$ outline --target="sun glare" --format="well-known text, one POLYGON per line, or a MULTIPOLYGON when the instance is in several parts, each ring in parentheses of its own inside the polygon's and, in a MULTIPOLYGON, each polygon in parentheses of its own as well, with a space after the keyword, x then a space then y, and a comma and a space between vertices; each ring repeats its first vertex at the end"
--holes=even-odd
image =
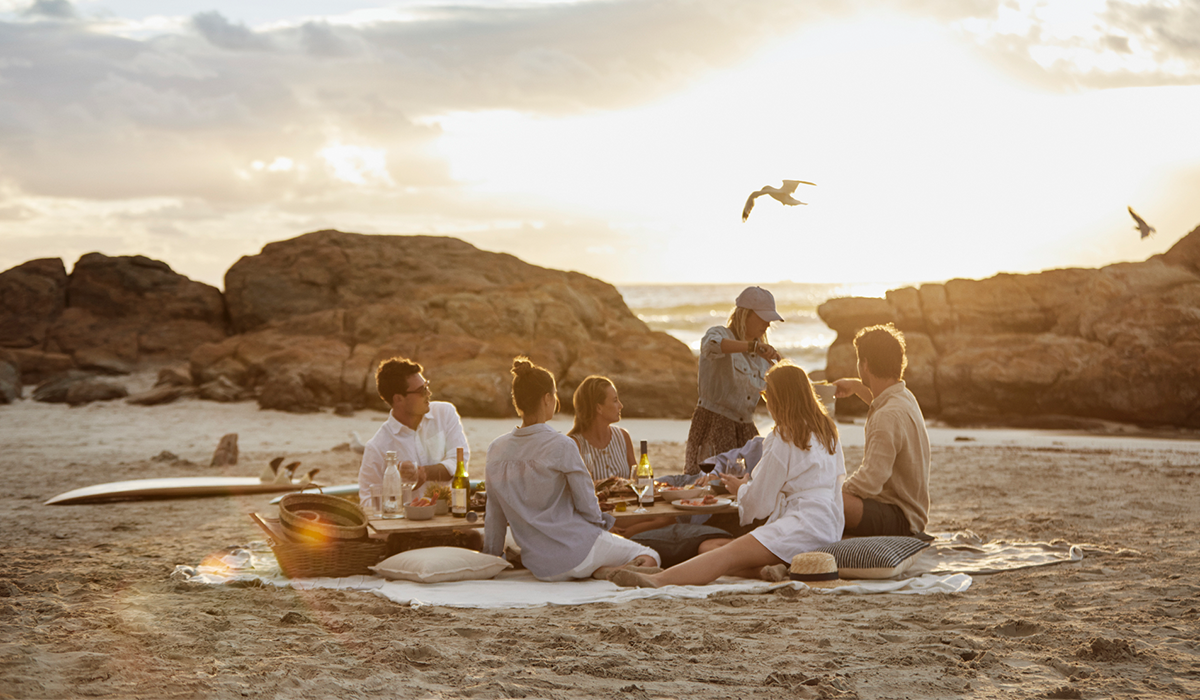
POLYGON ((337 141, 317 152, 325 161, 336 179, 352 184, 365 185, 371 182, 379 182, 387 184, 394 184, 387 170, 386 149, 342 144, 337 141))
MULTIPOLYGON (((1124 245, 1125 205, 1140 195, 1165 163, 1196 157, 1197 146, 1171 142, 1188 129, 1178 122, 1182 114, 1165 115, 1169 130, 1151 129, 1133 91, 1120 90, 1064 95, 1037 91, 1008 77, 962 40, 930 23, 893 18, 813 26, 763 51, 745 64, 715 75, 688 90, 638 109, 557 119, 537 119, 514 112, 457 113, 436 119, 445 133, 437 146, 452 164, 452 175, 477 193, 600 217, 636 241, 629 258, 652 260, 641 269, 626 268, 611 277, 617 280, 693 280, 700 270, 709 281, 792 279, 819 282, 944 278, 1042 270, 1105 237, 1124 245), (738 214, 750 191, 786 178, 816 181, 796 193, 808 207, 784 207, 762 198, 745 225, 738 214), (666 237, 666 243, 651 249, 650 237, 666 237)), ((1129 250, 1133 260, 1146 257, 1145 250, 1129 250)))

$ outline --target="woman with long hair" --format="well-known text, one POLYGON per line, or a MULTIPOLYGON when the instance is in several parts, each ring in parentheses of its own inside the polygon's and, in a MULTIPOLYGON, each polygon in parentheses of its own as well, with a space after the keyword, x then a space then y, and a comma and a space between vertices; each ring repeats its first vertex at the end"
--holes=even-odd
POLYGON ((574 422, 568 434, 577 444, 585 465, 593 480, 598 481, 614 476, 629 478, 636 459, 632 439, 628 432, 614 423, 620 421, 622 405, 615 386, 607 377, 592 375, 584 379, 573 394, 574 422))
POLYGON ((765 517, 767 523, 749 533, 687 561, 655 574, 633 571, 614 571, 608 578, 618 585, 652 587, 674 584, 706 584, 724 575, 779 580, 786 578, 786 566, 794 556, 840 540, 844 522, 841 486, 845 476, 844 460, 835 423, 825 411, 803 369, 785 361, 767 372, 765 397, 776 426, 763 442, 763 455, 751 477, 721 476, 729 491, 737 494, 741 524, 765 517))
POLYGON ((591 577, 604 578, 618 566, 652 567, 653 572, 661 560, 655 551, 607 531, 615 524, 613 516, 600 511, 593 484, 574 441, 546 424, 559 409, 554 375, 522 356, 513 360, 512 398, 523 424, 492 442, 487 452, 486 475, 488 497, 485 522, 484 551, 497 556, 503 555, 507 528, 521 550, 522 563, 539 580, 556 581, 591 577))
POLYGON ((699 463, 715 455, 741 447, 758 434, 753 418, 766 373, 773 363, 781 359, 779 353, 765 341, 771 322, 784 320, 775 309, 774 299, 770 292, 760 287, 748 287, 738 296, 726 326, 715 326, 708 329, 701 342, 698 376, 698 402, 693 414, 685 454, 684 473, 699 474, 699 463))

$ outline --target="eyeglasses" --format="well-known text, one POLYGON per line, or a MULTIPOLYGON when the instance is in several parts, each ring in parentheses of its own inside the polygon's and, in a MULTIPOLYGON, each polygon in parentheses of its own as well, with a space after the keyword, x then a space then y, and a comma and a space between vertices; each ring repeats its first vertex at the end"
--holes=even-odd
POLYGON ((421 386, 415 389, 407 390, 401 393, 406 396, 410 394, 422 394, 429 397, 431 393, 430 381, 425 381, 421 386))

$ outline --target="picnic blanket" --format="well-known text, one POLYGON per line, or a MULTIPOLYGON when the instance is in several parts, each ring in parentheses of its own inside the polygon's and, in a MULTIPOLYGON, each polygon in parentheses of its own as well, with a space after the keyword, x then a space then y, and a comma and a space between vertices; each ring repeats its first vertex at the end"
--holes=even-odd
MULTIPOLYGON (((657 589, 621 588, 607 581, 587 580, 550 583, 537 580, 526 570, 506 571, 489 580, 426 584, 403 581, 391 581, 375 576, 353 576, 337 578, 288 579, 281 572, 268 546, 262 541, 242 547, 234 547, 209 557, 198 567, 178 565, 171 577, 186 582, 215 585, 268 585, 306 590, 318 588, 367 591, 401 604, 417 607, 428 605, 467 608, 519 608, 604 602, 617 603, 643 599, 700 599, 723 593, 766 593, 782 588, 808 588, 802 583, 789 581, 775 583, 727 576, 704 586, 669 586, 657 589)), ((969 589, 973 576, 1081 560, 1082 548, 1063 543, 988 542, 971 532, 941 534, 904 577, 896 580, 861 580, 831 588, 811 588, 817 593, 833 595, 961 593, 969 589)))

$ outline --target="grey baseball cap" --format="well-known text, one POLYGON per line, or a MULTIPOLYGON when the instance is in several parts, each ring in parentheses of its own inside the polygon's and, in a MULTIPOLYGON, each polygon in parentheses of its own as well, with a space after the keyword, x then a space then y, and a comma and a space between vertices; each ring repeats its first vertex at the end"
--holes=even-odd
POLYGON ((763 321, 784 321, 782 317, 776 310, 773 295, 765 289, 757 286, 745 288, 738 296, 735 301, 736 306, 753 310, 763 321))

